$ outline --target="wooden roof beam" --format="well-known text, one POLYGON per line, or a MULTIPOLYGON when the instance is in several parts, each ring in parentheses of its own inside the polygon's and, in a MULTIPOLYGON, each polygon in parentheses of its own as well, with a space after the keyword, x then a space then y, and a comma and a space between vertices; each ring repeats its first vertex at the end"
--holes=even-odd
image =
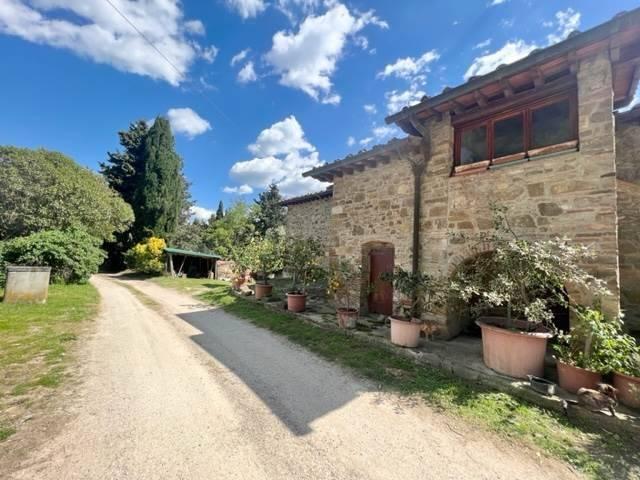
POLYGON ((539 88, 545 84, 545 77, 543 72, 541 68, 536 68, 532 71, 532 75, 534 86, 535 88, 539 88))
POLYGON ((474 97, 476 101, 480 107, 483 107, 487 105, 488 101, 487 97, 479 90, 475 90, 477 91, 474 91, 474 97))
POLYGON ((514 91, 512 86, 508 79, 501 79, 500 81, 500 85, 503 90, 503 91, 505 98, 509 98, 513 96, 514 95, 514 91))

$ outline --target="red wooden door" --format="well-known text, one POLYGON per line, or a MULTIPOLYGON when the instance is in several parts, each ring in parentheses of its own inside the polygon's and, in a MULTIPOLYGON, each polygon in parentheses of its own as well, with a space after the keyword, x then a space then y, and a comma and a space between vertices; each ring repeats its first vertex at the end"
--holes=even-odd
POLYGON ((370 284, 375 287, 369 296, 369 312, 390 315, 392 314, 393 300, 393 288, 390 282, 384 282, 380 280, 380 274, 388 272, 392 272, 394 267, 394 254, 392 248, 377 248, 370 251, 369 255, 370 273, 370 284))

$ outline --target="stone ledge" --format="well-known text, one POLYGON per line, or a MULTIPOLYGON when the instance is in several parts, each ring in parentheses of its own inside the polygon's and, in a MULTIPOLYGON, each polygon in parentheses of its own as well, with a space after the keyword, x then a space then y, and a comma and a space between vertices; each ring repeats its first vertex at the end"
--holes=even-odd
MULTIPOLYGON (((421 347, 430 350, 404 348, 393 345, 388 337, 357 330, 345 331, 371 344, 383 347, 388 351, 411 359, 416 363, 446 371, 456 376, 509 394, 549 410, 564 412, 563 399, 575 399, 574 395, 559 389, 562 397, 556 395, 548 397, 540 394, 529 388, 528 382, 501 375, 485 367, 479 358, 469 361, 474 352, 464 347, 453 348, 451 342, 441 341, 431 341, 423 343, 421 347), (463 361, 446 355, 447 350, 455 350, 463 361)), ((607 413, 595 413, 576 405, 569 405, 569 417, 598 428, 628 434, 632 440, 640 445, 640 415, 623 407, 617 408, 617 417, 613 417, 607 413)), ((271 310, 297 318, 309 324, 329 330, 346 332, 334 323, 301 313, 294 313, 283 309, 281 301, 268 302, 258 301, 251 297, 236 294, 250 301, 263 304, 271 310)))

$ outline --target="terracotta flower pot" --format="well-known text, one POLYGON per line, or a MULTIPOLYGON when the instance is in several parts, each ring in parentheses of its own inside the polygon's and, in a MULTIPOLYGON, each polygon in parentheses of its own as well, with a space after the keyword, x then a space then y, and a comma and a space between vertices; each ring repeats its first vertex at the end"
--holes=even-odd
POLYGON ((575 393, 581 388, 597 389, 597 385, 602 382, 602 377, 600 373, 574 366, 558 360, 557 362, 558 380, 559 386, 570 393, 575 393))
POLYGON ((518 330, 513 330, 486 323, 492 319, 477 320, 476 324, 482 329, 483 359, 486 366, 499 373, 518 378, 526 378, 529 374, 542 378, 544 370, 544 361, 548 339, 552 337, 551 332, 529 332, 518 330))
POLYGON ((287 307, 289 311, 294 312, 303 312, 306 307, 306 298, 307 298, 306 294, 301 294, 287 293, 287 307))
POLYGON ((613 378, 613 384, 616 389, 618 389, 618 397, 620 402, 630 407, 640 409, 640 378, 618 373, 614 373, 613 378))
POLYGON ((420 337, 420 332, 422 327, 422 323, 417 321, 394 318, 395 317, 389 317, 391 324, 391 341, 393 344, 405 347, 414 348, 418 346, 420 337))
POLYGON ((352 329, 356 328, 358 314, 359 314, 358 310, 354 309, 338 308, 337 313, 338 325, 342 328, 348 329, 352 329))
POLYGON ((271 296, 273 287, 272 285, 266 284, 256 283, 255 286, 255 297, 256 299, 260 299, 266 297, 271 296))

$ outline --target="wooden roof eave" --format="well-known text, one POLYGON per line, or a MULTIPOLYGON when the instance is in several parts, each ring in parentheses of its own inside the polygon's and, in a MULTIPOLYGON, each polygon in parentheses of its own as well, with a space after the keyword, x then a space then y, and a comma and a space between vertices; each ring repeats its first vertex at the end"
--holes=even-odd
POLYGON ((586 32, 573 35, 562 42, 542 50, 532 52, 528 57, 509 65, 503 66, 481 77, 474 78, 464 84, 446 91, 390 116, 385 119, 387 124, 395 123, 407 133, 411 135, 419 135, 419 132, 411 122, 412 118, 422 119, 449 111, 460 111, 464 103, 461 99, 468 99, 480 105, 494 92, 501 89, 506 98, 513 93, 512 78, 528 76, 536 88, 544 83, 544 73, 552 74, 563 68, 575 74, 577 70, 577 63, 582 58, 604 49, 617 48, 636 39, 640 30, 640 8, 628 12, 618 15, 611 20, 586 32))

